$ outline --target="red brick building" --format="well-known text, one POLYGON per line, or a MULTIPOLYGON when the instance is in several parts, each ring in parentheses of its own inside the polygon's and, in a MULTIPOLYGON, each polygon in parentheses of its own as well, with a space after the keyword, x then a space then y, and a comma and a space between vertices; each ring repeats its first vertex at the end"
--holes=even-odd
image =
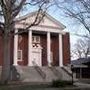
MULTIPOLYGON (((44 18, 38 26, 34 26, 29 29, 28 28, 28 32, 25 32, 21 34, 17 35, 15 35, 13 39, 11 41, 11 64, 15 65, 16 67, 17 65, 24 66, 33 66, 37 64, 39 66, 52 66, 50 65, 57 66, 61 66, 66 65, 70 63, 70 44, 69 33, 68 33, 62 30, 66 29, 65 28, 65 26, 56 20, 51 16, 47 14, 46 14, 44 18)), ((31 24, 35 17, 35 12, 33 13, 31 13, 25 16, 23 16, 17 19, 16 21, 15 28, 15 32, 19 32, 20 30, 24 30, 26 26, 31 24)), ((1 35, 0 37, 0 65, 2 65, 3 59, 3 45, 2 41, 3 39, 1 35)))

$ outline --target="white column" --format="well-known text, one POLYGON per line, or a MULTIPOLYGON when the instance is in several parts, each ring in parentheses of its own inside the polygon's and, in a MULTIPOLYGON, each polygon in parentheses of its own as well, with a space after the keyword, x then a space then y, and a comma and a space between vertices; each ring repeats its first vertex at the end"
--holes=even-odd
MULTIPOLYGON (((14 61, 13 65, 17 65, 18 53, 18 34, 17 34, 15 35, 14 36, 14 61)), ((16 29, 15 32, 16 33, 19 31, 16 29)))
POLYGON ((51 53, 50 55, 51 49, 51 43, 50 36, 50 32, 47 32, 47 56, 48 66, 51 66, 51 62, 50 57, 51 53))
POLYGON ((32 66, 32 32, 33 31, 29 30, 28 37, 28 66, 32 66))
POLYGON ((59 34, 59 66, 62 67, 63 67, 63 52, 62 39, 62 34, 59 34))

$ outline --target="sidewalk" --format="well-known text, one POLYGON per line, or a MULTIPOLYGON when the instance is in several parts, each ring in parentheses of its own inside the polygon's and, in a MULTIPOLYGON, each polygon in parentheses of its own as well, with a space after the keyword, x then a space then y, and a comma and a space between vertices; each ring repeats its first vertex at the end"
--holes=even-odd
POLYGON ((81 87, 84 88, 90 88, 90 84, 85 83, 81 82, 75 82, 74 85, 81 88, 81 87))

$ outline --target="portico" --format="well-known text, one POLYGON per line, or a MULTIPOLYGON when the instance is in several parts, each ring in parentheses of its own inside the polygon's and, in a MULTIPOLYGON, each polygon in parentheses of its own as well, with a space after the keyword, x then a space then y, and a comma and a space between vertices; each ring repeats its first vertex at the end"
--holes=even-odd
MULTIPOLYGON (((38 66, 42 66, 42 52, 43 46, 40 44, 38 43, 36 44, 40 46, 34 47, 33 46, 34 44, 32 39, 33 35, 33 32, 37 31, 35 30, 30 30, 32 29, 28 30, 28 66, 33 66, 33 62, 37 64, 38 66)), ((41 31, 42 32, 38 31, 39 34, 39 32, 42 33, 44 32, 45 34, 46 35, 46 39, 47 45, 46 43, 47 52, 47 56, 46 54, 47 58, 47 62, 48 64, 46 65, 51 66, 52 62, 52 59, 54 59, 52 55, 51 54, 51 35, 52 33, 57 35, 58 37, 58 42, 59 46, 58 44, 59 48, 59 66, 62 67, 63 65, 63 54, 62 47, 63 49, 62 44, 62 35, 65 33, 59 32, 57 34, 55 30, 55 32, 51 32, 47 30, 48 31, 43 31, 43 32, 41 31)), ((19 40, 18 36, 20 36, 18 34, 14 36, 14 63, 12 64, 17 65, 18 65, 17 60, 18 62, 18 53, 19 55, 18 48, 18 38, 19 40)), ((18 32, 19 29, 16 29, 15 32, 18 32)), ((21 55, 20 55, 20 56, 24 57, 21 55)), ((24 52, 20 53, 21 54, 24 52)))
MULTIPOLYGON (((63 65, 68 63, 70 60, 70 52, 67 51, 70 49, 69 45, 70 47, 69 40, 69 34, 62 30, 66 27, 65 26, 53 18, 48 14, 47 13, 43 20, 39 25, 30 27, 26 32, 20 35, 16 34, 14 37, 14 58, 13 65, 20 65, 31 66, 35 65, 42 66, 53 66, 51 65, 63 67, 63 65)), ((17 23, 15 25, 15 33, 19 32, 19 30, 25 30, 25 27, 29 27, 28 26, 31 22, 32 16, 27 15, 23 17, 22 17, 19 19, 17 19, 17 23)))

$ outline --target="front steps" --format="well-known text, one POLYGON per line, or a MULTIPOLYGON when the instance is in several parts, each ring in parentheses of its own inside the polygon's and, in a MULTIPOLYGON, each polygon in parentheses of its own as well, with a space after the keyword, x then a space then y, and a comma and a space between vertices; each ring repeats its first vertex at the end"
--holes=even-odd
MULTIPOLYGON (((47 67, 49 66, 43 67, 37 67, 31 66, 33 67, 25 66, 17 66, 15 67, 17 71, 15 72, 17 72, 16 77, 17 78, 19 78, 17 79, 23 82, 52 82, 54 80, 59 80, 57 79, 64 80, 71 80, 71 76, 66 73, 61 67, 47 67), (38 68, 40 69, 35 69, 38 68)), ((11 79, 14 79, 15 75, 13 70, 12 74, 11 78, 12 77, 11 79)))
POLYGON ((20 80, 23 82, 39 82, 37 81, 42 82, 44 80, 34 67, 28 67, 24 66, 26 67, 22 66, 24 67, 20 66, 17 66, 16 68, 18 73, 20 74, 20 80))
POLYGON ((12 66, 11 73, 11 80, 13 80, 17 81, 17 80, 21 82, 27 82, 38 83, 36 82, 43 83, 47 83, 48 81, 48 83, 53 81, 54 80, 59 80, 57 79, 62 80, 72 80, 71 75, 66 72, 62 67, 50 67, 46 66, 42 67, 34 66, 30 67, 32 66, 14 66, 13 68, 12 66))

